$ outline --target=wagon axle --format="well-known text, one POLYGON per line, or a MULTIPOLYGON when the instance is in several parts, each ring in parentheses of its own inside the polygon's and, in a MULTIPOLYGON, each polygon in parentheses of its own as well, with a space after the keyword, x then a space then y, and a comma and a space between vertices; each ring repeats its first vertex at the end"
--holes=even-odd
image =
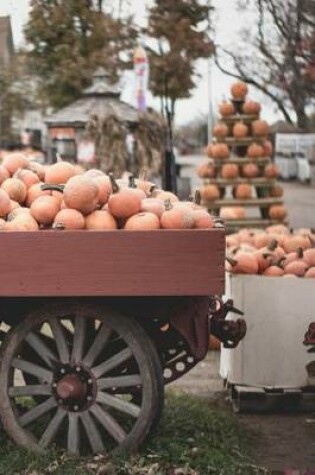
POLYGON ((57 371, 54 376, 54 379, 52 385, 53 393, 59 406, 68 411, 76 412, 86 410, 95 400, 97 389, 95 380, 91 372, 82 365, 76 364, 74 365, 62 365, 57 371))

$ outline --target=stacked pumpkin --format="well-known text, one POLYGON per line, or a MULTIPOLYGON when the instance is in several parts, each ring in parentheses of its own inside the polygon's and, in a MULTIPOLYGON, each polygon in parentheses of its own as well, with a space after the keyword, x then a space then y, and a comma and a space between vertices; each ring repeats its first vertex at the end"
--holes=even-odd
POLYGON ((287 211, 283 205, 277 202, 282 197, 283 191, 279 185, 272 185, 271 180, 277 179, 280 173, 278 167, 270 161, 273 150, 272 144, 267 138, 269 131, 269 127, 266 121, 259 118, 261 109, 260 103, 247 99, 248 88, 245 82, 237 81, 230 88, 231 100, 222 102, 219 106, 220 120, 213 128, 213 143, 209 144, 207 150, 208 160, 201 164, 197 170, 199 177, 205 180, 204 185, 200 190, 203 202, 211 209, 215 208, 215 200, 227 198, 227 188, 231 187, 232 195, 235 199, 244 201, 243 206, 227 206, 221 202, 219 214, 223 218, 229 220, 240 220, 246 218, 246 200, 257 198, 257 207, 260 207, 259 198, 275 198, 275 204, 271 205, 267 212, 261 211, 261 217, 281 222, 286 219, 287 211), (255 193, 256 186, 260 186, 259 192, 255 193), (259 184, 251 181, 259 178, 259 184), (246 158, 242 160, 245 152, 246 158))
POLYGON ((119 228, 129 230, 184 229, 211 228, 215 226, 214 219, 196 202, 180 202, 175 194, 159 189, 152 183, 143 179, 135 180, 130 177, 128 182, 117 180, 96 169, 86 171, 81 167, 62 161, 49 166, 45 166, 29 161, 23 153, 10 153, 4 157, 0 170, 0 229, 6 231, 35 231, 48 228, 59 229, 115 230, 119 228))
POLYGON ((265 231, 250 229, 244 229, 234 234, 227 236, 227 254, 226 271, 236 274, 257 274, 272 277, 296 277, 315 278, 315 234, 309 229, 301 229, 291 233, 285 225, 275 225, 267 227, 265 231))

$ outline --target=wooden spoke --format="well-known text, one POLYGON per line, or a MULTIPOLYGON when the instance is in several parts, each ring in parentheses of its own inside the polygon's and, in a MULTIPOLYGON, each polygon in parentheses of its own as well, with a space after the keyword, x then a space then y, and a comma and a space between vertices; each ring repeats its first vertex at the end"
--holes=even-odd
POLYGON ((39 336, 32 332, 27 335, 25 339, 27 342, 32 348, 51 369, 53 365, 51 362, 56 361, 57 357, 44 342, 39 336))
POLYGON ((105 447, 104 447, 101 436, 97 427, 91 415, 88 411, 85 411, 79 414, 86 432, 86 434, 89 440, 90 445, 94 454, 99 453, 103 451, 105 447))
POLYGON ((19 424, 23 427, 32 422, 40 417, 44 414, 48 412, 52 409, 57 405, 56 401, 54 397, 50 397, 49 399, 31 409, 20 417, 19 420, 19 424))
POLYGON ((104 428, 108 432, 111 437, 113 437, 116 442, 121 443, 124 441, 127 435, 123 429, 110 414, 106 413, 99 405, 95 404, 90 408, 90 411, 96 418, 104 428))
POLYGON ((138 406, 125 400, 99 391, 97 394, 96 400, 100 403, 109 406, 129 415, 133 417, 138 418, 141 411, 141 408, 138 406))
POLYGON ((97 381, 98 389, 101 390, 111 388, 118 388, 134 386, 141 386, 142 384, 141 376, 139 375, 130 375, 126 376, 121 376, 104 378, 100 379, 97 381))
POLYGON ((48 321, 50 326, 56 342, 57 349, 60 359, 62 363, 68 363, 70 359, 69 350, 65 333, 65 330, 60 322, 57 318, 52 318, 48 321))
POLYGON ((51 395, 52 393, 51 386, 47 384, 43 384, 45 385, 30 385, 20 386, 10 387, 9 390, 9 396, 12 397, 18 397, 44 395, 51 395))
POLYGON ((49 383, 51 383, 53 377, 52 372, 48 370, 43 368, 40 366, 22 359, 20 358, 14 358, 12 362, 12 366, 17 369, 19 369, 24 372, 32 375, 37 377, 38 379, 43 380, 49 383))
POLYGON ((79 454, 80 446, 79 420, 79 417, 77 413, 68 413, 69 424, 68 431, 67 447, 69 452, 72 454, 79 454))
POLYGON ((74 321, 74 328, 73 347, 72 351, 71 360, 74 362, 81 362, 83 357, 83 351, 85 338, 86 320, 86 319, 80 316, 81 317, 76 317, 74 321))
POLYGON ((113 356, 99 365, 93 368, 92 370, 94 374, 95 377, 98 378, 107 372, 113 369, 122 363, 126 361, 132 356, 132 352, 130 348, 126 348, 113 356))
POLYGON ((40 440, 39 441, 39 445, 42 447, 46 447, 53 441, 62 422, 66 414, 66 413, 63 409, 59 408, 58 409, 56 413, 45 430, 40 440))
POLYGON ((107 326, 103 323, 97 334, 92 345, 83 360, 83 361, 86 366, 92 366, 92 365, 101 352, 105 346, 111 334, 111 329, 107 326))

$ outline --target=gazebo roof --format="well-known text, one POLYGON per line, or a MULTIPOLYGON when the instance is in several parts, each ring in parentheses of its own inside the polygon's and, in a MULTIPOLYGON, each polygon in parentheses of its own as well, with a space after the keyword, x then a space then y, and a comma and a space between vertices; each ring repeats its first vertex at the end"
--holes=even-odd
POLYGON ((103 68, 99 68, 93 75, 93 82, 91 86, 84 90, 83 97, 71 104, 61 109, 47 118, 45 121, 48 127, 74 126, 84 126, 92 116, 105 117, 113 115, 123 122, 135 123, 139 121, 137 109, 128 104, 120 99, 121 91, 119 85, 109 83, 109 75, 103 68))

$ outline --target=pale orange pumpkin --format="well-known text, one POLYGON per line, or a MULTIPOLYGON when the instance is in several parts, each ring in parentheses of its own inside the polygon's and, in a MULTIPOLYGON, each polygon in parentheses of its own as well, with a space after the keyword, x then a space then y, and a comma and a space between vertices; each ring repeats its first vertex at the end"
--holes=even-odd
POLYGON ((11 211, 11 207, 10 198, 8 194, 5 190, 1 189, 0 190, 0 217, 4 217, 11 211))
POLYGON ((154 214, 160 218, 164 211, 165 211, 165 207, 164 202, 156 198, 146 198, 141 201, 141 212, 149 212, 154 214))
POLYGON ((39 184, 32 185, 27 191, 27 193, 25 203, 27 207, 30 207, 34 200, 40 196, 51 196, 52 192, 48 190, 42 190, 41 187, 42 183, 37 183, 39 184))
POLYGON ((218 159, 226 159, 229 157, 230 153, 228 145, 224 143, 217 143, 212 145, 212 152, 213 158, 218 159))
POLYGON ((213 218, 206 210, 202 209, 194 209, 192 212, 193 217, 194 221, 194 225, 193 227, 197 229, 206 229, 213 228, 214 226, 214 220, 213 218))
POLYGON ((141 209, 141 199, 137 190, 130 188, 119 187, 115 181, 112 175, 110 175, 113 190, 113 194, 109 197, 108 204, 108 209, 111 214, 116 218, 123 219, 127 219, 133 215, 139 213, 141 209))
POLYGON ((0 185, 8 178, 10 178, 10 174, 8 170, 2 165, 0 165, 0 185))
POLYGON ((266 157, 271 157, 273 152, 273 147, 272 143, 268 140, 265 140, 262 146, 263 148, 263 156, 266 157))
POLYGON ((37 173, 27 169, 19 169, 14 175, 14 177, 19 179, 20 180, 24 183, 28 190, 31 186, 40 182, 40 180, 37 174, 37 173))
POLYGON ((275 185, 270 188, 270 196, 273 197, 278 198, 283 196, 283 188, 279 185, 275 185))
POLYGON ((165 229, 191 229, 194 225, 194 219, 192 210, 188 208, 183 206, 179 206, 173 207, 169 200, 165 205, 166 209, 161 218, 161 227, 165 229))

